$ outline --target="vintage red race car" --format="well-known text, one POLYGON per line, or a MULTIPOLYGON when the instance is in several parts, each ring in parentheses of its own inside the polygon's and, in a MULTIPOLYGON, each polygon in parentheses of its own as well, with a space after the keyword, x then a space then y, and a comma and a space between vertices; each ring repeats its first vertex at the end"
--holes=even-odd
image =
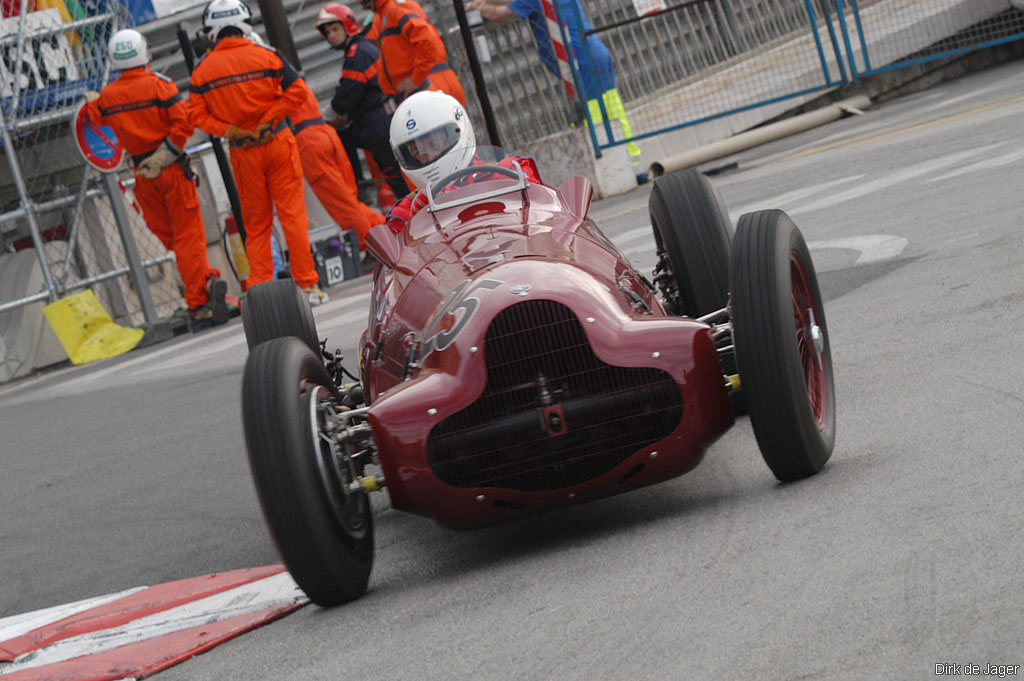
POLYGON ((557 189, 529 182, 515 163, 472 165, 429 188, 429 204, 397 232, 384 224, 371 229, 366 245, 377 258, 368 326, 360 346, 358 381, 347 380, 338 353, 328 352, 318 337, 309 305, 287 279, 252 288, 242 310, 250 351, 243 377, 243 421, 250 463, 262 507, 277 548, 295 580, 314 602, 329 607, 364 594, 373 561, 373 527, 368 494, 384 488, 394 509, 427 516, 450 528, 472 529, 585 502, 670 479, 696 467, 709 445, 734 423, 734 412, 747 410, 763 457, 779 480, 795 480, 819 472, 831 454, 835 435, 834 380, 823 304, 811 258, 800 231, 782 211, 743 214, 734 232, 721 198, 704 175, 690 170, 657 179, 651 191, 650 212, 659 256, 652 283, 633 267, 588 216, 593 187, 584 177, 569 178, 557 189))

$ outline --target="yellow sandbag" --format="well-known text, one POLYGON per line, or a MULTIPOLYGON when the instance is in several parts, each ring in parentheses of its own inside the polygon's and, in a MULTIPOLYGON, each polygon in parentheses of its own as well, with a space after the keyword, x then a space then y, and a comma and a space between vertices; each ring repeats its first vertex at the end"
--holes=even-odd
POLYGON ((43 312, 72 363, 77 365, 119 355, 129 351, 136 346, 144 334, 143 330, 117 325, 91 290, 86 290, 81 293, 72 295, 45 306, 43 312))

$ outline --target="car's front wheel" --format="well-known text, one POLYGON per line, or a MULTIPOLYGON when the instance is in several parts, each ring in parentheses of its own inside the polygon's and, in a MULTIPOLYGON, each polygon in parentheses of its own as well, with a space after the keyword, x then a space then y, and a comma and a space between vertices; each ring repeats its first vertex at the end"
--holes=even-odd
POLYGON ((767 210, 743 215, 739 221, 732 254, 732 318, 735 354, 752 426, 765 461, 779 480, 786 481, 807 477, 821 470, 831 455, 835 442, 836 413, 834 375, 824 307, 810 253, 801 232, 783 211, 767 210))
POLYGON ((350 467, 340 460, 330 437, 325 434, 327 422, 338 409, 336 390, 321 361, 305 343, 291 336, 264 342, 252 349, 244 369, 242 404, 244 431, 253 478, 269 529, 281 556, 296 582, 315 604, 331 607, 360 597, 366 590, 373 560, 374 536, 370 504, 366 493, 349 489, 355 478, 350 467))

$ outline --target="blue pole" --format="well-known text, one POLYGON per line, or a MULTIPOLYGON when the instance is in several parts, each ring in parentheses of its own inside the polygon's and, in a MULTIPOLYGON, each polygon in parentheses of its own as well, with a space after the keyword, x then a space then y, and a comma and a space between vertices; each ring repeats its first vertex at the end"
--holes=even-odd
POLYGON ((584 97, 582 85, 582 79, 578 71, 573 45, 566 29, 566 25, 562 20, 557 1, 553 1, 556 16, 563 43, 569 55, 570 69, 573 75, 578 101, 582 103, 596 158, 602 158, 601 148, 596 133, 595 125, 590 114, 589 108, 584 97))
MULTIPOLYGON (((588 42, 583 30, 584 24, 580 9, 580 5, 576 2, 571 2, 571 10, 575 17, 578 27, 587 68, 591 74, 595 85, 599 83, 599 75, 590 51, 588 42)), ((602 115, 605 130, 608 137, 609 145, 615 142, 607 110, 604 105, 602 92, 597 92, 597 98, 599 109, 602 115)), ((586 93, 581 89, 581 98, 586 104, 589 117, 589 105, 586 93)))
POLYGON ((817 20, 811 0, 805 0, 805 5, 809 20, 811 29, 817 48, 826 83, 830 85, 833 84, 831 78, 819 33, 817 24, 817 20))
POLYGON ((856 26, 860 40, 865 72, 871 71, 870 60, 863 29, 859 13, 858 0, 850 0, 854 16, 856 26))
POLYGON ((848 80, 843 58, 838 41, 828 10, 828 0, 825 0, 824 6, 826 14, 824 18, 828 30, 833 51, 836 57, 841 79, 845 82, 848 80))
POLYGON ((836 7, 844 42, 846 53, 849 60, 850 72, 854 83, 858 83, 859 79, 856 66, 848 29, 846 24, 844 12, 842 6, 842 0, 835 0, 836 7))

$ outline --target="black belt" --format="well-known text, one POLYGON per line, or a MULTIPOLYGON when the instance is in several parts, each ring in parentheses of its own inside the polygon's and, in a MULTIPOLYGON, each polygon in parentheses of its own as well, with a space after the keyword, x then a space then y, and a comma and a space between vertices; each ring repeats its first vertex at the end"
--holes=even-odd
POLYGON ((428 73, 437 73, 446 70, 451 70, 450 65, 446 62, 441 62, 431 67, 428 73))
POLYGON ((136 168, 142 161, 154 154, 160 145, 159 146, 147 152, 137 155, 131 156, 131 161, 136 168))
POLYGON ((314 118, 306 119, 294 125, 293 130, 296 134, 305 129, 312 126, 327 123, 323 117, 316 117, 314 118))
MULTIPOLYGON (((199 184, 199 178, 191 166, 189 155, 183 152, 176 156, 173 162, 180 166, 187 180, 193 182, 198 188, 199 184)), ((147 158, 153 155, 159 147, 138 155, 131 156, 132 166, 137 168, 139 164, 147 158)))
MULTIPOLYGON (((291 128, 291 122, 287 116, 271 131, 275 134, 280 132, 287 128, 291 128)), ((229 145, 232 147, 242 147, 246 144, 245 140, 233 141, 235 140, 229 140, 229 145)))

